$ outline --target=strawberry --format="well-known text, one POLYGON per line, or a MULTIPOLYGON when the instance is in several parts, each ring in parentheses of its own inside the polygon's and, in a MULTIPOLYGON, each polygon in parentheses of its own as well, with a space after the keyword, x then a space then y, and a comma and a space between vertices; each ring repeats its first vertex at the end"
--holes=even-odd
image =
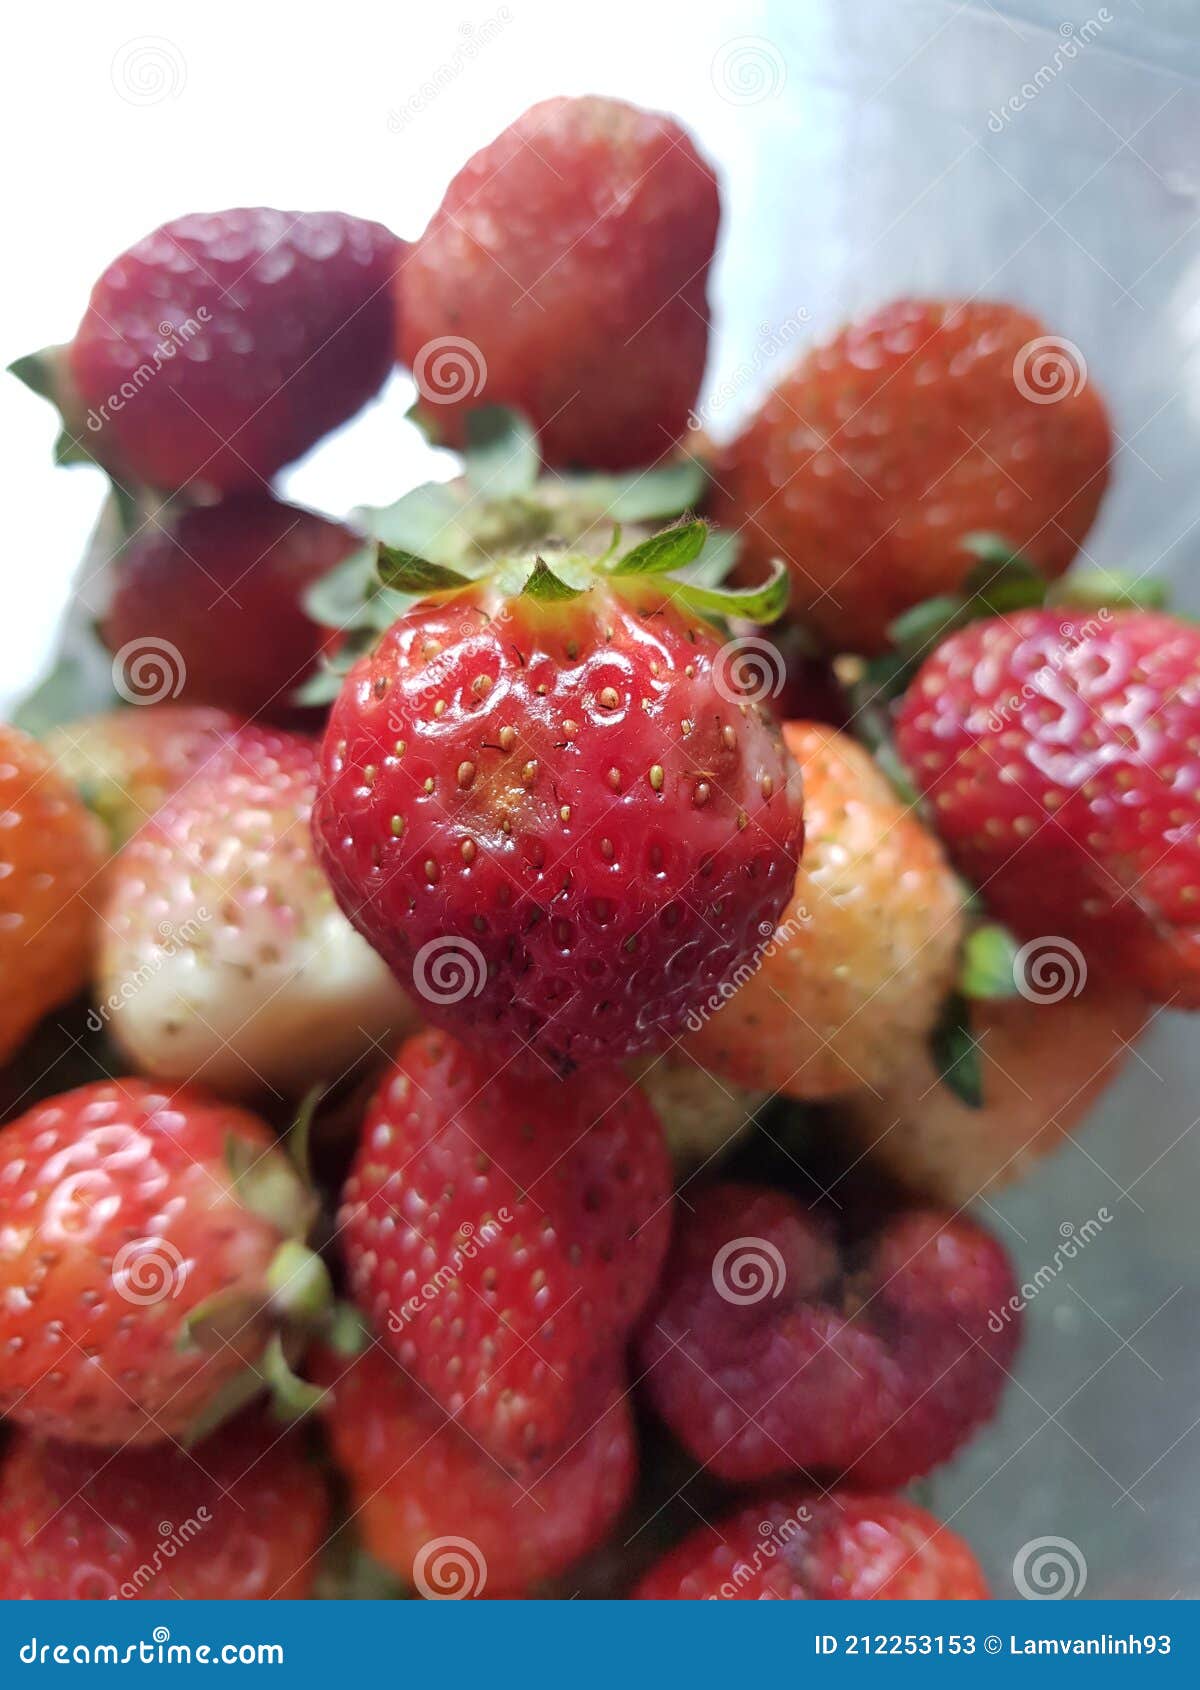
POLYGON ((207 763, 217 749, 228 742, 237 727, 236 719, 224 711, 209 707, 161 703, 138 709, 119 709, 83 718, 58 727, 48 734, 44 745, 57 770, 107 826, 114 849, 125 843, 177 788, 207 763))
POLYGON ((316 1375, 330 1390, 323 1407, 335 1461, 349 1484, 351 1509, 369 1550, 419 1595, 432 1599, 523 1596, 595 1547, 613 1526, 632 1488, 637 1449, 627 1404, 618 1392, 599 1406, 595 1421, 581 1429, 578 1441, 543 1475, 522 1483, 509 1476, 407 1379, 377 1345, 348 1367, 326 1354, 316 1375))
POLYGON ((995 1335, 988 1327, 988 1313, 1004 1305, 1016 1289, 1011 1267, 999 1244, 968 1220, 920 1208, 864 1218, 840 1216, 842 1237, 827 1216, 776 1190, 732 1184, 712 1185, 695 1196, 680 1225, 659 1297, 643 1322, 640 1347, 646 1387, 659 1413, 694 1457, 720 1478, 748 1483, 797 1469, 843 1476, 857 1487, 892 1489, 947 1459, 994 1408, 1019 1337, 1015 1321, 995 1335))
POLYGON ((627 1336, 654 1288, 666 1249, 671 1217, 671 1170, 660 1127, 644 1097, 619 1072, 604 1070, 563 1083, 543 1074, 520 1075, 439 1032, 419 1034, 403 1046, 370 1105, 338 1213, 351 1291, 402 1366, 494 1458, 515 1471, 556 1459, 593 1421, 611 1386, 627 1336))
POLYGON ((244 1416, 188 1452, 176 1443, 112 1452, 45 1441, 30 1432, 18 1432, 0 1467, 0 1597, 6 1599, 165 1600, 302 1598, 309 1592, 328 1512, 324 1482, 295 1435, 244 1416))
POLYGON ((313 513, 256 493, 185 511, 164 527, 152 519, 117 558, 115 592, 100 629, 113 656, 117 686, 132 703, 178 698, 285 723, 301 717, 294 695, 313 670, 332 637, 310 619, 303 606, 303 592, 361 545, 352 532, 313 513))
POLYGON ((0 1063, 12 1055, 39 1019, 81 989, 87 977, 95 918, 87 892, 104 859, 103 829, 57 772, 43 749, 14 727, 0 723, 0 981, 0 1063))
POLYGON ((1064 955, 1071 990, 1089 976, 1124 981, 1155 999, 1182 1008, 1200 1008, 1200 836, 1197 832, 1200 773, 1200 629, 1156 612, 1102 608, 1092 612, 1038 609, 972 623, 947 638, 922 665, 899 706, 896 745, 915 782, 928 797, 938 831, 958 865, 981 888, 991 908, 1021 937, 1064 955))
POLYGON ((1044 1003, 1018 997, 977 1003, 970 1024, 981 1062, 982 1107, 966 1107, 938 1077, 924 1042, 913 1042, 903 1066, 878 1090, 856 1092, 838 1102, 838 1129, 907 1187, 958 1209, 985 1193, 1027 1175, 1037 1159, 1060 1149, 1120 1070, 1145 1021, 1148 1007, 1141 995, 1121 981, 1093 984, 1080 997, 1050 994, 1044 1003))
POLYGON ((336 1080, 374 1041, 407 1024, 412 1012, 388 970, 340 914, 314 857, 309 822, 317 775, 316 748, 310 739, 278 730, 247 726, 166 803, 122 850, 109 871, 97 968, 97 1011, 139 1070, 171 1080, 200 1080, 225 1094, 272 1088, 292 1096, 317 1079, 336 1080))
POLYGON ((631 1063, 628 1070, 650 1102, 662 1125, 677 1172, 691 1173, 708 1166, 727 1152, 752 1128, 756 1110, 768 1099, 764 1091, 729 1083, 703 1068, 678 1047, 631 1063))
POLYGON ((807 845, 791 901, 776 929, 760 946, 762 965, 732 994, 720 990, 692 1016, 686 1048, 693 1058, 734 1084, 763 1086, 805 1100, 877 1086, 908 1059, 912 1046, 932 1030, 955 977, 963 927, 963 892, 936 839, 898 799, 869 755, 849 737, 815 724, 794 723, 784 728, 785 741, 803 772, 807 845))
POLYGON ((533 106, 459 171, 400 274, 400 354, 416 379, 421 413, 446 444, 461 443, 467 408, 480 402, 514 405, 539 429, 546 462, 608 468, 651 462, 684 434, 703 374, 710 322, 705 287, 719 220, 719 195, 714 173, 675 120, 611 98, 553 98, 533 106))
POLYGON ((642 1600, 863 1600, 914 1600, 981 1599, 990 1595, 981 1568, 966 1543, 925 1511, 900 1497, 796 1492, 745 1507, 716 1525, 700 1527, 648 1573, 633 1594, 642 1600))
POLYGON ((1053 338, 1035 317, 999 303, 901 300, 848 327, 800 360, 729 448, 717 472, 716 521, 741 531, 750 563, 782 554, 793 568, 793 609, 832 649, 875 653, 886 647, 888 626, 901 612, 927 598, 955 591, 976 561, 962 540, 978 530, 998 532, 1048 577, 1065 571, 1092 524, 1107 482, 1111 434, 1104 405, 1075 347, 1053 338))
POLYGON ((182 1437, 218 1411, 218 1406, 264 1384, 280 1320, 318 1305, 327 1286, 320 1264, 298 1241, 311 1218, 311 1200, 266 1125, 255 1116, 192 1091, 162 1089, 143 1079, 95 1082, 39 1104, 0 1131, 0 1411, 42 1435, 80 1443, 114 1445, 182 1437))
MULTIPOLYGON (((322 787, 313 815, 318 853, 346 915, 421 997, 430 1020, 472 1029, 506 1052, 530 1045, 560 1073, 586 1062, 620 1059, 662 1043, 752 953, 788 901, 802 838, 800 789, 772 716, 728 674, 720 637, 696 614, 746 602, 668 573, 694 562, 705 540, 704 524, 692 523, 653 537, 622 556, 598 561, 578 553, 505 559, 477 580, 412 557, 388 566, 387 580, 425 594, 352 669, 331 712, 322 750, 322 787)), ((752 596, 767 616, 781 607, 773 582, 752 596)))
POLYGON ((98 460, 117 475, 164 490, 219 491, 257 487, 358 411, 380 388, 391 366, 393 335, 392 281, 405 249, 383 226, 339 213, 241 209, 187 215, 161 226, 113 261, 95 284, 86 313, 70 345, 20 360, 14 369, 29 385, 58 404, 66 425, 58 456, 61 460, 98 460))

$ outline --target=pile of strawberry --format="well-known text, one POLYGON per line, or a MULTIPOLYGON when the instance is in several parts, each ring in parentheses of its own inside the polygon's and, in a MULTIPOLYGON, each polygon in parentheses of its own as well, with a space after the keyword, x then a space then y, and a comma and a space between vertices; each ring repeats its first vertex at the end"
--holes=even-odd
POLYGON ((1200 631, 1168 616, 1147 584, 1074 570, 1109 476, 1105 406, 1036 318, 1004 304, 899 301, 806 354, 726 448, 690 428, 708 350, 707 276, 719 215, 716 176, 673 120, 594 97, 537 105, 462 169, 417 243, 349 216, 252 209, 180 218, 119 257, 97 282, 75 339, 18 367, 63 413, 59 458, 103 465, 119 536, 88 664, 72 652, 0 743, 0 1596, 633 1595, 644 1597, 968 1597, 987 1593, 972 1551, 900 1492, 953 1454, 995 1411, 1019 1342, 1010 1262, 965 1205, 1062 1141, 1157 1004, 1200 1005, 1200 631), (373 397, 397 361, 414 376, 420 425, 463 457, 459 476, 339 523, 279 501, 270 478, 373 397))

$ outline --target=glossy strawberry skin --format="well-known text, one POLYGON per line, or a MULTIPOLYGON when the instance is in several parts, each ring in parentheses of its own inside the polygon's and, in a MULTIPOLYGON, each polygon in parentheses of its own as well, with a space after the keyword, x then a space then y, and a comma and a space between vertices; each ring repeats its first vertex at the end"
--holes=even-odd
POLYGON ((672 1171, 662 1131, 646 1100, 621 1073, 606 1070, 561 1083, 544 1075, 515 1075, 441 1033, 419 1034, 404 1045, 369 1108, 339 1213, 350 1287, 397 1361, 497 1460, 516 1472, 553 1461, 594 1420, 618 1370, 627 1336, 654 1288, 669 1239, 672 1171))
POLYGON ((342 561, 360 542, 350 531, 307 510, 281 503, 264 493, 252 493, 184 511, 171 525, 146 524, 118 559, 115 592, 100 629, 111 652, 127 654, 121 666, 128 692, 140 703, 138 654, 164 653, 149 677, 155 694, 222 708, 242 717, 294 724, 314 715, 298 706, 295 695, 335 636, 312 621, 303 607, 304 591, 342 561))
POLYGON ((339 213, 241 209, 191 214, 163 225, 113 261, 95 284, 87 311, 66 356, 82 419, 75 430, 87 451, 134 479, 163 490, 256 488, 359 410, 383 383, 391 363, 393 332, 392 278, 402 259, 403 247, 384 227, 339 213))
POLYGON ((573 1446, 542 1476, 519 1481, 510 1477, 410 1382, 392 1359, 375 1346, 351 1365, 326 1356, 315 1375, 330 1391, 322 1406, 335 1462, 348 1481, 357 1523, 369 1550, 407 1584, 434 1598, 455 1593, 499 1598, 524 1596, 599 1545, 613 1526, 633 1486, 637 1447, 626 1400, 615 1392, 573 1446), (438 1541, 459 1539, 463 1558, 456 1573, 453 1559, 438 1560, 438 1541))
POLYGON ((708 338, 707 273, 716 238, 720 202, 714 173, 675 121, 613 99, 554 98, 535 105, 461 169, 404 267, 400 282, 401 360, 414 371, 425 415, 448 443, 462 442, 465 414, 472 405, 505 404, 522 411, 539 427, 546 462, 614 468, 651 462, 683 435, 703 374, 708 338), (439 379, 437 357, 451 336, 462 349, 439 379))
POLYGON ((899 1497, 800 1491, 747 1506, 722 1522, 699 1528, 649 1572, 633 1594, 642 1600, 913 1600, 984 1599, 990 1595, 978 1562, 964 1541, 919 1507, 899 1497))
POLYGON ((72 997, 85 984, 96 923, 94 883, 105 857, 103 828, 53 766, 44 749, 20 730, 0 723, 0 981, 0 1063, 14 1053, 42 1016, 72 997))
POLYGON ((316 745, 307 736, 253 725, 240 729, 119 853, 108 874, 96 971, 98 1006, 115 1040, 139 1070, 177 1082, 198 1080, 227 1096, 273 1092, 296 1097, 314 1082, 337 1080, 377 1040, 412 1024, 412 1010, 388 968, 342 917, 314 855, 309 824, 317 777, 316 745))
POLYGON ((269 1330, 260 1317, 240 1318, 223 1343, 212 1349, 178 1343, 187 1315, 216 1294, 238 1291, 261 1297, 266 1268, 283 1237, 279 1229, 238 1202, 225 1161, 227 1139, 282 1158, 269 1129, 255 1116, 195 1093, 131 1079, 97 1082, 41 1104, 0 1130, 0 1412, 44 1436, 88 1444, 148 1443, 183 1435, 220 1389, 263 1352, 269 1330))
POLYGON ((302 1438, 253 1415, 230 1424, 189 1451, 176 1443, 112 1452, 47 1441, 27 1431, 17 1433, 0 1466, 0 1599, 230 1600, 304 1598, 309 1592, 329 1512, 323 1479, 304 1453, 302 1438))
POLYGON ((970 625, 949 637, 924 663, 898 709, 896 744, 914 780, 930 801, 933 821, 960 869, 980 887, 990 907, 1027 941, 1067 938, 1082 955, 1067 959, 1069 991, 1087 977, 1122 979, 1163 1003, 1200 1008, 1200 834, 1200 631, 1160 613, 1104 609, 1096 611, 1031 610, 970 625))
POLYGON ((1046 326, 1006 303, 910 300, 895 301, 811 351, 787 374, 723 457, 714 482, 714 520, 742 531, 745 561, 753 571, 772 556, 783 556, 793 568, 792 610, 836 651, 880 652, 886 644, 886 628, 899 613, 927 598, 956 590, 975 561, 961 541, 972 532, 997 532, 1051 578, 1063 573, 1092 524, 1107 481, 1111 434, 1103 401, 1067 353, 1057 389, 1050 364, 1039 387, 1036 343, 1047 339, 1046 326))
POLYGON ((558 1070, 635 1054, 664 1042, 721 981, 760 946, 791 894, 803 834, 799 782, 770 713, 752 701, 723 698, 713 680, 722 660, 716 635, 650 587, 633 601, 600 586, 565 607, 512 599, 499 610, 481 591, 411 610, 351 672, 331 714, 322 749, 322 789, 313 815, 318 852, 344 911, 415 992, 429 1020, 473 1031, 512 1054, 529 1044, 558 1070), (443 953, 463 967, 466 986, 448 995, 436 977, 443 953))
POLYGON ((987 1321, 1016 1291, 1010 1263, 999 1245, 971 1221, 930 1210, 900 1211, 840 1240, 826 1215, 806 1209, 784 1192, 726 1183, 699 1192, 679 1226, 659 1297, 641 1324, 640 1355, 649 1397, 675 1434, 714 1475, 734 1482, 754 1482, 797 1469, 842 1478, 857 1488, 889 1489, 907 1482, 945 1460, 994 1409, 1019 1340, 1016 1322, 995 1335, 987 1321))

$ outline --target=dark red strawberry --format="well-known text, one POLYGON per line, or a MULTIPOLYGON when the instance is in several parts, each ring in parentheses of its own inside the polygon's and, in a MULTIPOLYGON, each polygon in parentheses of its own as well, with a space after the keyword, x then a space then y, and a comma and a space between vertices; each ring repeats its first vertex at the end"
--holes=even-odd
POLYGON ((189 1452, 176 1443, 112 1452, 44 1441, 30 1432, 18 1432, 0 1466, 0 1599, 235 1600, 306 1597, 309 1593, 329 1511, 324 1483, 297 1436, 253 1416, 233 1422, 189 1452))
POLYGON ((616 1060, 665 1042, 736 968, 752 961, 791 895, 802 838, 800 787, 769 706, 742 688, 718 634, 688 604, 708 609, 724 596, 669 577, 665 570, 694 558, 705 534, 699 523, 657 535, 615 562, 556 555, 553 574, 542 559, 518 559, 473 582, 414 560, 395 579, 432 582, 435 592, 397 621, 351 672, 332 710, 322 750, 322 789, 313 815, 318 852, 345 912, 423 1001, 430 1020, 473 1029, 513 1057, 527 1044, 563 1073, 583 1062, 616 1060))
POLYGON ((1011 1268, 1001 1246, 972 1222, 943 1213, 913 1209, 884 1218, 861 1234, 838 1237, 829 1218, 778 1191, 725 1183, 700 1192, 681 1221, 660 1297, 642 1324, 641 1354, 648 1392, 661 1415, 694 1456, 721 1478, 748 1483, 797 1469, 844 1477, 856 1487, 890 1489, 926 1472, 948 1457, 994 1409, 1017 1344, 1018 1323, 1006 1322, 998 1335, 989 1329, 988 1314, 1004 1306, 1016 1290, 1011 1268))
POLYGON ((192 1091, 161 1089, 147 1081, 132 1079, 90 1084, 38 1105, 0 1131, 0 1411, 42 1435, 88 1444, 148 1443, 189 1433, 230 1394, 266 1384, 265 1358, 282 1319, 316 1310, 328 1289, 320 1265, 298 1241, 311 1218, 311 1200, 267 1126, 255 1116, 192 1091))
POLYGON ((335 1461, 349 1482, 351 1509, 369 1550, 417 1594, 431 1600, 522 1596, 598 1546, 616 1521, 633 1485, 637 1453, 628 1407, 619 1392, 600 1405, 594 1422, 582 1428, 578 1442, 541 1476, 520 1482, 510 1477, 419 1390, 377 1346, 350 1365, 327 1355, 315 1375, 331 1390, 324 1409, 335 1461))
POLYGON ((898 709, 897 746, 914 780, 932 802, 932 819, 954 858, 998 914, 1035 948, 1021 957, 1028 996, 1081 991, 1089 973, 1139 987, 1158 1001, 1200 1008, 1200 628, 1156 612, 1101 608, 1093 611, 1033 610, 968 625, 941 644, 921 668, 898 709))
POLYGON ((671 1165, 660 1126, 644 1097, 620 1072, 604 1070, 562 1083, 544 1074, 523 1076, 440 1033, 425 1033, 406 1042, 369 1108, 338 1216, 352 1291, 404 1368, 491 1454, 514 1470, 555 1458, 592 1423, 621 1365, 624 1343, 655 1286, 668 1240, 671 1216, 671 1165))
POLYGON ((475 404, 508 404, 524 412, 539 430, 547 463, 609 468, 651 462, 683 435, 703 375, 709 327, 706 281, 719 221, 719 195, 714 173, 675 120, 610 98, 553 98, 532 107, 460 170, 400 276, 400 346, 402 361, 413 370, 424 416, 447 443, 462 442, 465 413, 475 404))
POLYGON ((863 1600, 915 1600, 982 1599, 990 1595, 981 1570, 967 1543, 923 1510, 900 1497, 801 1492, 754 1504, 713 1525, 703 1525, 643 1578, 634 1595, 643 1600, 863 1600))
POLYGON ((713 511, 718 522, 741 532, 749 565, 783 555, 793 570, 793 610, 836 651, 879 652, 894 618, 923 599, 956 591, 977 560, 962 541, 977 530, 998 533, 1048 577, 1062 574, 1091 526, 1107 481, 1112 438, 1105 408, 1077 347, 1054 336, 1033 316, 1003 303, 900 300, 810 351, 782 380, 726 454, 718 468, 713 511))
POLYGON ((305 591, 362 543, 348 530, 309 511, 281 503, 265 494, 252 494, 185 511, 168 527, 149 521, 118 559, 115 593, 101 626, 105 642, 116 657, 117 684, 133 702, 155 702, 168 697, 222 707, 239 715, 286 722, 301 718, 294 696, 335 636, 312 621, 302 604, 305 591))
POLYGON ((290 212, 259 207, 187 215, 161 226, 112 262, 94 286, 87 312, 70 346, 19 362, 17 373, 60 405, 66 430, 60 457, 96 459, 120 476, 170 491, 257 487, 358 411, 382 385, 392 361, 394 332, 393 278, 403 259, 404 246, 381 225, 335 212, 290 212))

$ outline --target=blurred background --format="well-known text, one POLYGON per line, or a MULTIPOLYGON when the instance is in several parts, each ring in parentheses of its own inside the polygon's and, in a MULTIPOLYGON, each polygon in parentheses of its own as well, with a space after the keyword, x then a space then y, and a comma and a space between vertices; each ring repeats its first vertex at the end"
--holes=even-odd
MULTIPOLYGON (((1200 544, 1200 23, 1191 0, 966 0, 788 0, 659 8, 613 0, 594 10, 533 0, 393 9, 349 0, 319 12, 212 2, 204 8, 72 4, 9 19, 11 79, 2 114, 10 173, 3 362, 73 334, 91 281, 112 257, 168 217, 238 205, 347 210, 416 236, 460 163, 534 100, 556 93, 606 92, 677 112, 721 170, 723 237, 713 278, 714 350, 699 413, 712 434, 728 435, 808 340, 843 318, 906 291, 1014 299, 1076 344, 1110 405, 1118 438, 1113 488, 1087 549, 1092 563, 1172 576, 1181 609, 1200 610, 1191 562, 1200 544)), ((1027 1347, 999 1424, 926 1489, 934 1507, 972 1541, 1001 1596, 1014 1594, 1014 1561, 1039 1538, 1064 1539, 1086 1570, 1081 1596, 1200 1595, 1200 1241, 1198 1237, 1200 1052, 1182 1017, 1159 1016, 1087 1132, 1023 1187, 986 1208, 1029 1275, 1104 1207, 1102 1232, 1030 1300, 1027 1347)), ((53 414, 8 377, 1 384, 9 590, 0 621, 0 703, 20 697, 47 662, 74 568, 105 494, 98 470, 52 470, 53 414)), ((397 374, 375 406, 283 477, 284 495, 337 515, 451 470, 404 419, 412 383, 397 374)))

